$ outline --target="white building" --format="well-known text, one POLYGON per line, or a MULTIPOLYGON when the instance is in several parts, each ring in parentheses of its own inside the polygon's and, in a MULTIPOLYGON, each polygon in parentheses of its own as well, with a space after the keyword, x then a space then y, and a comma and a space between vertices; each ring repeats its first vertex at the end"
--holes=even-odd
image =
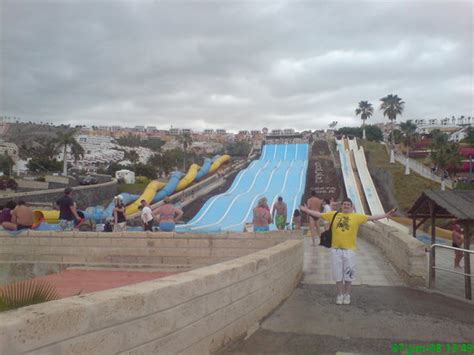
POLYGON ((116 179, 121 179, 127 184, 134 184, 135 182, 135 173, 132 171, 125 169, 120 170, 116 171, 115 175, 116 179))
POLYGON ((19 150, 18 146, 14 143, 8 142, 6 142, 2 139, 0 139, 0 154, 2 155, 6 153, 11 157, 13 161, 18 161, 19 159, 19 150))
POLYGON ((463 128, 451 134, 448 141, 459 142, 465 138, 466 138, 468 133, 467 134, 468 127, 463 127, 463 128))

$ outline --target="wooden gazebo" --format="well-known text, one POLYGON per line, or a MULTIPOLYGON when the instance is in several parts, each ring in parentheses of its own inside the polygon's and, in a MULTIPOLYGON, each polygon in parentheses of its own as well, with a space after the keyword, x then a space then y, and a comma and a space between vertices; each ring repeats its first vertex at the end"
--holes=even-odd
MULTIPOLYGON (((441 218, 448 218, 457 219, 459 223, 464 230, 464 242, 463 249, 470 250, 472 235, 474 228, 474 190, 463 190, 443 191, 425 190, 408 211, 408 215, 412 220, 413 237, 416 237, 416 231, 425 221, 430 220, 431 228, 431 245, 436 243, 435 233, 436 231, 435 220, 441 218)), ((464 261, 465 294, 467 299, 472 299, 471 280, 470 253, 465 252, 464 261)), ((430 284, 434 279, 435 253, 433 247, 432 249, 430 268, 430 284)))

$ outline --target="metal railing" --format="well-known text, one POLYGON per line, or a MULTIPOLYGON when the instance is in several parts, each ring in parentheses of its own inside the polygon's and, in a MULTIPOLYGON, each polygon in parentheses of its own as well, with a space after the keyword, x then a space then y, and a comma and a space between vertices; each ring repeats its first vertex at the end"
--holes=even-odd
POLYGON ((471 300, 472 300, 471 278, 474 277, 474 274, 471 274, 470 265, 470 258, 468 254, 474 254, 474 250, 471 250, 438 244, 433 244, 430 249, 429 266, 429 281, 428 288, 431 289, 435 287, 435 270, 439 270, 464 276, 465 286, 465 298, 471 300), (465 261, 467 268, 466 272, 462 272, 435 266, 435 249, 437 248, 449 249, 455 251, 460 251, 464 252, 466 257, 465 261))
MULTIPOLYGON (((451 189, 453 188, 453 181, 449 178, 443 179, 442 177, 433 173, 430 168, 419 162, 411 158, 408 158, 409 162, 409 167, 419 175, 426 178, 436 182, 440 183, 444 180, 445 186, 451 189)), ((406 163, 407 157, 396 152, 394 155, 396 161, 397 161, 403 165, 407 164, 406 163)))

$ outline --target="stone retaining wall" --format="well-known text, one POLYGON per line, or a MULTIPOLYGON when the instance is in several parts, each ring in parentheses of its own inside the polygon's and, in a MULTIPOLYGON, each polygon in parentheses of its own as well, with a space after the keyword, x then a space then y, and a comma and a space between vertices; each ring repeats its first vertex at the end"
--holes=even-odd
POLYGON ((95 293, 73 297, 7 312, 0 314, 0 353, 63 354, 107 354, 118 353, 135 354, 208 353, 217 350, 229 342, 243 336, 258 322, 289 296, 301 277, 303 262, 303 240, 286 240, 275 246, 235 259, 160 279, 95 293))
POLYGON ((223 233, 206 235, 194 233, 181 234, 149 232, 100 233, 92 232, 29 231, 16 237, 12 237, 6 233, 0 233, 0 282, 7 283, 61 271, 68 267, 77 266, 125 267, 130 268, 136 267, 190 269, 213 264, 247 255, 262 249, 274 246, 292 237, 290 232, 249 233, 223 233))
MULTIPOLYGON (((105 183, 85 186, 79 186, 72 188, 75 192, 74 199, 80 209, 86 208, 86 207, 98 205, 104 201, 110 201, 117 193, 117 180, 105 183)), ((21 199, 30 202, 51 202, 52 204, 62 196, 64 192, 64 188, 54 189, 37 191, 13 193, 3 195, 0 199, 0 204, 4 204, 10 200, 15 200, 17 201, 21 199)))
POLYGON ((382 250, 384 254, 391 263, 397 270, 403 279, 411 286, 425 287, 427 278, 427 255, 425 251, 425 245, 420 241, 407 234, 400 231, 393 227, 387 226, 380 223, 370 223, 361 226, 359 233, 360 237, 364 238, 382 250))

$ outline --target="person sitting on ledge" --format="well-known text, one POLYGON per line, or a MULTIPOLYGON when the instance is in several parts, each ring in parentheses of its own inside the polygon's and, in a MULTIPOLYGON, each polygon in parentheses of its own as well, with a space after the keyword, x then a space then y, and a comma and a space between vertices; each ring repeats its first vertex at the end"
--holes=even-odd
POLYGON ((31 228, 33 224, 33 212, 31 208, 26 205, 25 201, 20 200, 16 206, 11 213, 11 221, 2 223, 3 227, 8 230, 13 231, 18 231, 31 228))

